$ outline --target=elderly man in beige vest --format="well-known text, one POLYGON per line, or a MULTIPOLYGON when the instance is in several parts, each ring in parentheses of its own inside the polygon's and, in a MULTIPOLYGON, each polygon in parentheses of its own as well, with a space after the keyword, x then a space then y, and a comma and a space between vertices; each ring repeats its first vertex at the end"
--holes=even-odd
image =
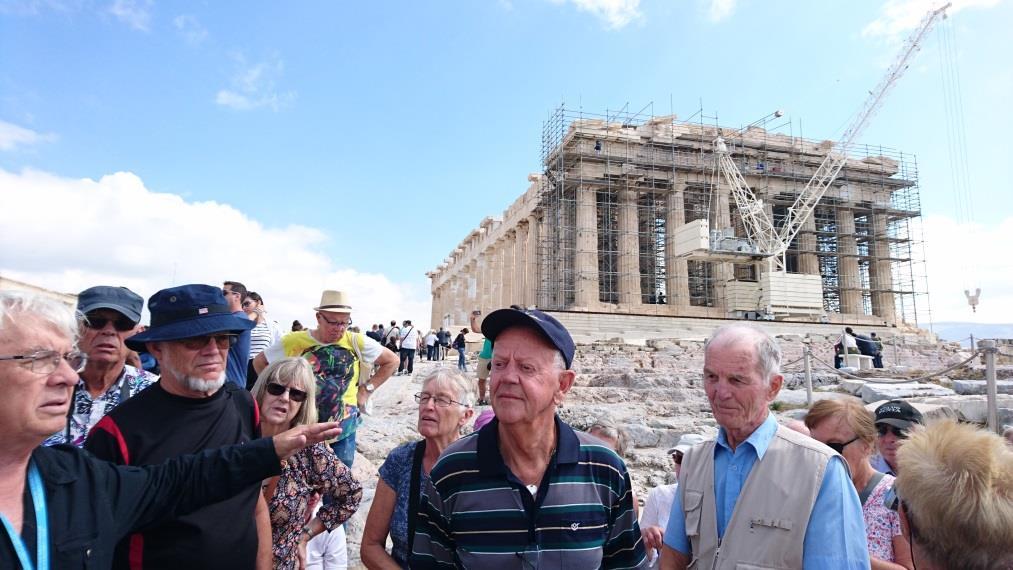
POLYGON ((705 346, 704 385, 713 414, 720 427, 718 438, 700 443, 685 453, 676 496, 662 548, 662 569, 684 569, 694 562, 694 568, 815 568, 868 569, 870 565, 860 502, 841 456, 822 444, 777 424, 768 407, 781 388, 783 377, 779 372, 781 352, 775 340, 757 326, 743 323, 718 328, 705 346))

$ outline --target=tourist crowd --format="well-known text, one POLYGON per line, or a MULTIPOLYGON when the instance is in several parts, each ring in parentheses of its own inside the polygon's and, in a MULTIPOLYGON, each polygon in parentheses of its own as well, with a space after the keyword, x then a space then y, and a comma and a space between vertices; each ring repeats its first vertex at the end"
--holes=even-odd
POLYGON ((703 384, 718 431, 715 438, 685 433, 669 451, 673 483, 650 488, 642 512, 625 461, 629 441, 624 428, 602 417, 582 432, 558 414, 577 379, 574 341, 565 327, 548 313, 517 306, 471 315, 468 329, 420 331, 408 319, 373 325, 364 334, 352 325, 352 302, 343 291, 326 290, 314 308, 316 327, 284 330, 269 315, 262 297, 234 280, 220 287, 196 284, 165 288, 148 298, 149 325, 141 326, 143 298, 124 287, 94 286, 79 293, 76 310, 40 295, 0 290, 0 427, 7 434, 0 450, 0 505, 6 537, 0 549, 0 568, 340 568, 347 564, 344 524, 359 508, 364 486, 352 473, 357 435, 374 393, 394 376, 413 376, 415 358, 441 362, 453 348, 459 365, 427 367, 415 400, 419 440, 392 446, 376 477, 359 553, 366 568, 669 568, 1010 568, 1013 563, 1013 451, 994 433, 949 421, 928 422, 919 410, 900 399, 870 410, 851 397, 818 401, 799 425, 782 426, 768 408, 782 387, 780 346, 761 328, 748 324, 723 325, 711 334, 704 351, 703 384), (475 349, 475 377, 468 377, 468 337, 474 330, 485 338, 475 349))

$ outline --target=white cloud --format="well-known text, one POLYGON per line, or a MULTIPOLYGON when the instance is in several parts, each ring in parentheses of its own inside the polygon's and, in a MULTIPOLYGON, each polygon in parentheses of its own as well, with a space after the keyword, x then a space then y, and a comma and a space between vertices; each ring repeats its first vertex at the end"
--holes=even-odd
POLYGON ((253 65, 248 64, 242 54, 234 55, 237 65, 237 70, 230 81, 230 88, 219 90, 214 101, 218 104, 237 110, 246 111, 264 107, 277 111, 293 102, 296 95, 294 91, 277 92, 276 82, 282 75, 284 68, 283 61, 276 55, 253 65))
POLYGON ((150 31, 152 0, 114 0, 107 10, 111 14, 123 23, 136 30, 145 32, 150 31))
POLYGON ((576 6, 579 11, 588 12, 603 22, 609 29, 620 29, 642 17, 639 8, 640 0, 551 0, 557 4, 568 2, 576 6))
POLYGON ((0 150, 5 151, 12 150, 19 146, 24 146, 37 144, 43 142, 51 142, 56 140, 56 136, 52 134, 41 134, 33 130, 16 125, 0 120, 0 150))
POLYGON ((146 298, 161 288, 188 283, 220 284, 225 279, 240 281, 263 296, 270 316, 287 328, 295 318, 311 326, 314 322, 312 308, 318 304, 323 288, 348 291, 354 310, 353 317, 359 325, 408 318, 424 328, 430 319, 430 300, 427 282, 397 283, 382 275, 338 266, 323 250, 330 238, 324 231, 302 226, 266 227, 230 205, 213 202, 190 202, 175 194, 153 192, 133 173, 118 172, 96 180, 66 178, 31 170, 14 173, 0 169, 0 191, 4 205, 0 212, 0 274, 63 292, 75 292, 96 284, 125 285, 146 298))
POLYGON ((196 46, 202 43, 206 38, 208 34, 207 29, 203 27, 196 17, 188 14, 177 15, 173 20, 173 26, 183 38, 186 43, 192 46, 196 46))
POLYGON ((736 6, 736 0, 708 0, 708 6, 707 11, 708 19, 713 22, 719 22, 730 17, 734 13, 736 6))
POLYGON ((992 227, 971 223, 959 223, 950 217, 939 215, 928 215, 923 221, 928 278, 933 320, 937 322, 960 321, 991 323, 1010 322, 1013 311, 1013 257, 1001 254, 1000 244, 1006 244, 1013 233, 1013 217, 1008 217, 992 227), (977 313, 972 313, 964 295, 964 290, 977 288, 982 290, 977 313))
MULTIPOLYGON (((862 35, 868 37, 884 37, 892 41, 900 39, 901 35, 916 28, 921 21, 929 11, 939 8, 944 2, 937 0, 887 0, 883 7, 879 16, 863 28, 862 35)), ((989 8, 998 4, 1000 0, 952 0, 952 5, 947 11, 947 15, 952 16, 965 8, 989 8)))

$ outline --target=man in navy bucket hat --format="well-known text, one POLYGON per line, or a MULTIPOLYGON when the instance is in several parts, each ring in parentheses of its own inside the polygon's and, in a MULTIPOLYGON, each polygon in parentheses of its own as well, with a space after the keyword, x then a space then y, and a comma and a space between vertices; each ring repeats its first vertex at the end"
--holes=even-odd
MULTIPOLYGON (((238 334, 252 328, 256 323, 233 314, 220 288, 208 285, 192 284, 161 290, 149 298, 150 328, 126 340, 133 350, 145 349, 158 360, 162 374, 159 382, 116 408, 95 425, 84 447, 99 458, 123 465, 153 465, 175 457, 260 438, 259 413, 250 393, 225 379, 228 353, 238 334)), ((114 568, 155 566, 179 568, 228 567, 252 568, 259 561, 271 561, 271 530, 267 507, 258 485, 253 485, 236 496, 134 534, 120 542, 116 549, 114 568)))

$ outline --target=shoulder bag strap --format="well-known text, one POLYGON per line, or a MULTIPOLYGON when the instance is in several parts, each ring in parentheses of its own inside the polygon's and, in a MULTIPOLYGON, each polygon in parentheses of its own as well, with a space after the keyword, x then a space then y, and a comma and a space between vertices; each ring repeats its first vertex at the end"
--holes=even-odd
POLYGON ((859 494, 861 504, 863 507, 875 488, 884 477, 884 473, 876 472, 870 479, 865 488, 859 494))
POLYGON ((410 557, 412 551, 418 513, 423 458, 426 447, 426 443, 424 439, 417 443, 413 455, 409 494, 407 545, 408 556, 410 557))

